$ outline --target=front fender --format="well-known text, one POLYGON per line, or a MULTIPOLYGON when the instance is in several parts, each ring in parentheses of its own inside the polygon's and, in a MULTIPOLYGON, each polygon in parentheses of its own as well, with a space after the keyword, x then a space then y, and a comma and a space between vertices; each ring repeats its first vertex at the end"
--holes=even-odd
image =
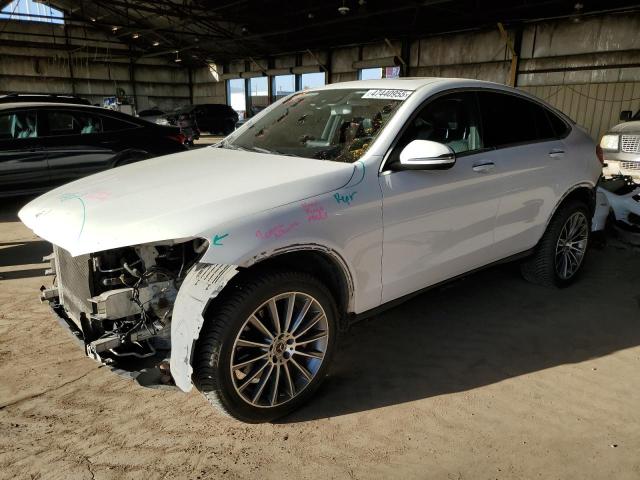
POLYGON ((381 194, 376 171, 360 163, 356 163, 355 173, 347 184, 341 188, 264 211, 221 224, 198 235, 209 240, 209 246, 201 259, 202 263, 233 265, 246 268, 267 258, 297 250, 319 250, 326 254, 343 270, 344 278, 350 289, 349 310, 357 312, 377 307, 380 301, 381 283, 380 275, 382 248, 382 221, 381 194))
POLYGON ((177 386, 186 393, 192 389, 192 360, 195 343, 198 338, 204 322, 203 314, 210 302, 214 299, 237 272, 236 265, 199 264, 190 270, 180 288, 174 305, 171 326, 171 349, 170 366, 171 374, 177 386))

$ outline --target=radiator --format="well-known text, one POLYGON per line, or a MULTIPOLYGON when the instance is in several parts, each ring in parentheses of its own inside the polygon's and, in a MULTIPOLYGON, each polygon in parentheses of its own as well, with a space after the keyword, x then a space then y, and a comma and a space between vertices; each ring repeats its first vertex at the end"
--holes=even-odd
POLYGON ((60 301, 70 318, 81 328, 80 318, 83 312, 87 317, 93 312, 93 305, 88 299, 92 297, 91 278, 91 260, 89 255, 84 255, 73 257, 66 250, 54 245, 54 249, 56 266, 57 284, 60 301))

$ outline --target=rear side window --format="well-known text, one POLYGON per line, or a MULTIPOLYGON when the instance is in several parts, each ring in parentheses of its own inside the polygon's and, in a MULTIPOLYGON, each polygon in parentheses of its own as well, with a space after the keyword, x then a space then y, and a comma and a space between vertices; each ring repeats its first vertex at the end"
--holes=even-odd
POLYGON ((0 140, 14 139, 33 138, 38 137, 38 119, 36 111, 20 111, 8 113, 0 114, 0 140))
POLYGON ((105 132, 119 131, 132 129, 140 127, 139 125, 122 120, 109 116, 103 116, 102 119, 103 127, 105 132))
POLYGON ((69 111, 49 111, 47 114, 50 136, 79 135, 84 135, 100 133, 103 131, 102 119, 99 115, 88 114, 83 112, 69 111))
POLYGON ((569 127, 565 121, 564 121, 557 115, 548 110, 546 110, 547 115, 551 124, 556 137, 563 137, 569 132, 569 127))
MULTIPOLYGON (((559 136, 551 120, 551 113, 541 106, 526 99, 517 96, 495 92, 478 92, 484 137, 484 144, 488 147, 501 147, 509 145, 545 140, 559 136)), ((567 127, 560 119, 555 119, 564 126, 565 132, 567 127)))

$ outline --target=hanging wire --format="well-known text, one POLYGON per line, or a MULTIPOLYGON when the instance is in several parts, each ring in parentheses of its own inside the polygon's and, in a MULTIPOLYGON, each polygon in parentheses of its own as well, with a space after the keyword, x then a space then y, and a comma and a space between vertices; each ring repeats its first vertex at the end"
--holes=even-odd
MULTIPOLYGON (((606 101, 608 102, 612 100, 597 98, 599 97, 593 97, 584 93, 580 92, 569 85, 566 85, 567 88, 575 93, 588 99, 594 100, 597 101, 606 101)), ((615 100, 617 101, 621 101, 625 102, 630 101, 635 101, 640 100, 640 97, 637 97, 629 99, 615 100)))
MULTIPOLYGON (((578 90, 570 85, 561 85, 552 93, 543 97, 541 96, 542 99, 548 102, 559 93, 564 89, 567 89, 582 97, 586 98, 590 100, 606 102, 631 102, 640 100, 640 97, 628 98, 630 99, 625 98, 616 100, 609 99, 596 97, 586 94, 578 90)), ((629 82, 632 83, 637 83, 635 82, 629 82)))

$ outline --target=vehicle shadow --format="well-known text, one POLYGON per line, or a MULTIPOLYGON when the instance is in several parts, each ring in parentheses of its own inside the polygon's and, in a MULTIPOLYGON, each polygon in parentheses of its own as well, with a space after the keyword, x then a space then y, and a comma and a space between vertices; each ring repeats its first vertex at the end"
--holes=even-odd
POLYGON ((618 250, 610 247, 602 251, 592 251, 583 276, 575 285, 562 290, 550 289, 529 284, 520 278, 515 265, 504 265, 481 272, 448 286, 425 293, 375 318, 354 325, 342 341, 331 371, 322 388, 305 407, 278 422, 292 423, 336 416, 472 389, 514 377, 564 364, 581 362, 640 344, 640 259, 630 251, 618 250))
POLYGON ((1 199, 0 216, 0 223, 11 222, 19 222, 18 211, 35 197, 35 195, 31 195, 29 196, 18 196, 1 199))
POLYGON ((50 243, 45 241, 29 241, 27 242, 22 242, 0 243, 0 267, 26 265, 43 263, 43 257, 52 253, 52 247, 50 243))

